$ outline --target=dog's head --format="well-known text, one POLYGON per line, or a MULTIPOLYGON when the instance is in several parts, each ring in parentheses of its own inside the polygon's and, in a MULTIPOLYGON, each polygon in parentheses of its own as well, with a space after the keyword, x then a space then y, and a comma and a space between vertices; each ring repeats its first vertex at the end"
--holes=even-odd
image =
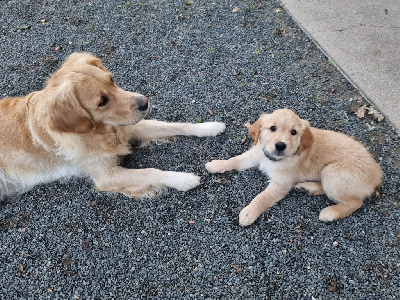
POLYGON ((123 90, 113 80, 112 74, 103 66, 101 60, 87 53, 72 53, 67 59, 61 67, 49 80, 44 90, 47 96, 49 105, 48 109, 50 126, 54 131, 65 132, 89 133, 105 125, 121 126, 128 125, 132 125, 140 121, 146 114, 148 106, 148 99, 143 95, 123 90))
POLYGON ((253 124, 246 123, 245 126, 247 127, 255 145, 260 144, 265 155, 269 158, 275 160, 280 160, 292 156, 296 154, 299 155, 313 144, 313 138, 308 121, 300 119, 294 112, 288 109, 280 109, 268 114, 262 114, 257 121, 253 124))

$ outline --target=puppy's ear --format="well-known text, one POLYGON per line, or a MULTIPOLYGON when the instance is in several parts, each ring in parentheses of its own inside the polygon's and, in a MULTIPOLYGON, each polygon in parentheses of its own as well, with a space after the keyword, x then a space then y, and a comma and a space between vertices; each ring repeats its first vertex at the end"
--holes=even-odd
POLYGON ((90 133, 95 129, 95 125, 90 115, 80 104, 75 94, 71 83, 64 83, 55 94, 48 108, 49 110, 49 122, 51 129, 65 133, 71 133, 73 132, 83 134, 90 133))
POLYGON ((309 122, 305 120, 302 120, 303 130, 303 132, 301 138, 300 145, 297 151, 297 153, 299 156, 302 152, 311 147, 314 141, 314 138, 312 132, 311 133, 309 122))
POLYGON ((98 58, 89 53, 80 53, 76 52, 74 53, 73 53, 68 57, 64 63, 64 66, 73 64, 76 65, 88 64, 99 68, 104 71, 108 70, 102 65, 102 61, 98 58))
POLYGON ((245 125, 248 129, 248 131, 250 135, 253 140, 253 144, 256 145, 257 145, 261 129, 262 121, 261 123, 260 117, 255 123, 251 124, 247 122, 245 125))

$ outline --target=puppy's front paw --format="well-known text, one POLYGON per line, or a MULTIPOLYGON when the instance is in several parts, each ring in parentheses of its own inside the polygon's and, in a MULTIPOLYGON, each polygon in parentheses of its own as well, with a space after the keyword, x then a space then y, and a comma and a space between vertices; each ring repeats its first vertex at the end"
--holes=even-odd
POLYGON ((205 168, 211 173, 222 173, 226 172, 226 166, 225 168, 226 161, 222 160, 213 160, 213 161, 206 163, 205 168))
POLYGON ((242 226, 248 226, 254 223, 257 218, 258 218, 259 214, 257 214, 251 206, 252 205, 249 205, 242 209, 242 210, 239 215, 239 224, 242 226))
POLYGON ((211 136, 215 136, 225 131, 226 126, 224 123, 220 122, 206 122, 204 123, 196 124, 196 135, 200 137, 211 136))
POLYGON ((177 189, 177 190, 182 191, 187 191, 194 188, 200 184, 200 177, 196 175, 191 173, 175 172, 173 176, 169 180, 169 181, 166 185, 166 186, 177 189))

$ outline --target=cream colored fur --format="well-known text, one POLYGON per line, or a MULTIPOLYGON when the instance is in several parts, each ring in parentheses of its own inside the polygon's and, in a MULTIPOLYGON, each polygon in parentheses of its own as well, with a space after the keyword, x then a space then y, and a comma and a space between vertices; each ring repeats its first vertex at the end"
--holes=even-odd
POLYGON ((142 120, 146 114, 148 99, 142 95, 126 91, 117 86, 112 79, 112 74, 104 67, 99 59, 87 53, 73 53, 62 66, 48 81, 44 89, 19 98, 7 98, 0 101, 0 200, 6 196, 29 190, 35 185, 73 176, 90 176, 99 190, 119 192, 129 196, 139 197, 153 194, 165 187, 186 191, 199 185, 200 179, 196 174, 158 170, 153 168, 136 170, 124 168, 118 165, 118 156, 130 153, 129 140, 139 140, 143 142, 167 138, 178 135, 213 136, 225 131, 224 123, 212 122, 199 124, 179 123, 170 123, 152 120, 142 120))
POLYGON ((270 114, 262 114, 258 120, 252 125, 246 124, 254 141, 254 146, 248 151, 238 156, 225 160, 215 160, 206 164, 207 170, 212 173, 222 173, 232 170, 245 170, 256 166, 269 177, 269 184, 265 191, 256 196, 241 212, 239 216, 239 223, 243 226, 251 225, 260 215, 284 197, 292 187, 306 190, 311 194, 325 194, 337 204, 325 208, 320 212, 319 219, 326 222, 346 217, 363 205, 363 199, 371 195, 382 180, 382 172, 380 167, 374 160, 363 145, 352 138, 341 133, 310 127, 308 121, 302 120, 293 112, 287 109, 279 109, 270 114), (284 143, 287 147, 282 151, 277 150, 277 143, 284 143))

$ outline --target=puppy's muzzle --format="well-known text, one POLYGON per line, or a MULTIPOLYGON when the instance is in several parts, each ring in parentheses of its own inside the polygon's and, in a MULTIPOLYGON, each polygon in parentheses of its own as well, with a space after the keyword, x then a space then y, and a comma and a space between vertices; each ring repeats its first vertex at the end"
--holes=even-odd
POLYGON ((280 141, 275 143, 275 149, 274 154, 278 156, 283 156, 285 151, 287 147, 285 143, 280 141))
POLYGON ((145 96, 141 96, 136 102, 136 106, 138 110, 143 112, 147 110, 148 108, 148 104, 149 102, 147 97, 145 96))

